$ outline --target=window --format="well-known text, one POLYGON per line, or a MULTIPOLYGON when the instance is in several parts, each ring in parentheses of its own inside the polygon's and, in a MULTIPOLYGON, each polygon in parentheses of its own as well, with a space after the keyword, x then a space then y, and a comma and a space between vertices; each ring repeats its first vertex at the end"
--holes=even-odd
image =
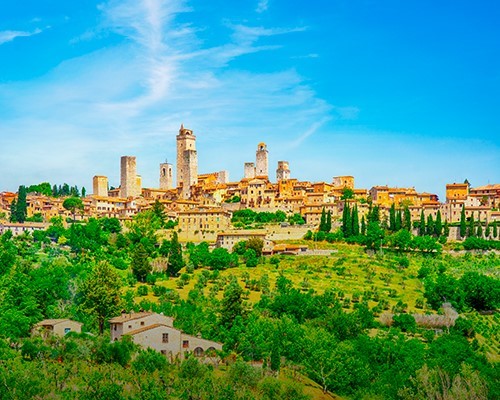
POLYGON ((131 329, 132 327, 132 325, 128 325, 128 328, 131 329))
POLYGON ((200 347, 198 347, 194 349, 194 356, 197 357, 202 357, 204 354, 204 350, 200 347))
POLYGON ((145 324, 144 320, 143 322, 142 320, 140 323, 141 326, 144 326, 145 324))
POLYGON ((189 348, 189 341, 187 340, 183 340, 182 345, 183 348, 189 348))
POLYGON ((169 341, 169 334, 167 333, 163 333, 162 336, 162 342, 164 343, 168 343, 169 341))
POLYGON ((71 331, 71 328, 64 328, 64 333, 65 335, 71 331))

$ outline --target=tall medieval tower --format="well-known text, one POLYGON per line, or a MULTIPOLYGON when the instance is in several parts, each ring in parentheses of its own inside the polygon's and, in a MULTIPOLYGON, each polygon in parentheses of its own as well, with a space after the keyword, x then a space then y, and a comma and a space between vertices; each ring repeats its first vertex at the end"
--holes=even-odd
POLYGON ((159 185, 160 189, 172 189, 173 187, 173 165, 170 163, 166 162, 160 164, 160 178, 159 185))
POLYGON ((197 153, 195 145, 196 143, 196 136, 194 136, 192 130, 186 129, 181 125, 177 139, 177 187, 182 186, 182 197, 186 199, 190 197, 190 186, 197 184, 198 172, 197 153))
POLYGON ((93 194, 94 196, 107 197, 108 195, 108 178, 105 176, 94 176, 93 179, 93 194))
POLYGON ((256 153, 256 170, 255 175, 259 177, 268 177, 268 152, 267 147, 265 143, 262 142, 258 144, 258 145, 256 153))
POLYGON ((286 180, 290 179, 290 172, 289 165, 288 161, 278 161, 278 167, 276 171, 276 178, 278 182, 282 180, 286 180))
POLYGON ((137 175, 136 162, 136 157, 132 156, 121 156, 121 175, 120 196, 124 198, 140 196, 141 192, 141 178, 137 175))

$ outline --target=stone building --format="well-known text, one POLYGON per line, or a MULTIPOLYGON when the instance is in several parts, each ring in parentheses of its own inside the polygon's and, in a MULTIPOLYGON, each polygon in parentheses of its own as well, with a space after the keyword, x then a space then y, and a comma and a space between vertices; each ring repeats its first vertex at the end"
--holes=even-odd
POLYGON ((278 167, 276 171, 276 178, 277 182, 281 181, 282 180, 286 180, 290 179, 290 172, 289 165, 288 161, 278 161, 278 167))
POLYGON ((186 199, 190 197, 190 188, 197 183, 198 171, 198 167, 196 145, 196 137, 193 133, 193 131, 185 128, 181 125, 177 139, 177 187, 182 187, 181 197, 186 199))
POLYGON ((173 188, 173 165, 170 163, 166 162, 160 164, 160 171, 159 188, 163 190, 168 190, 173 188))
POLYGON ((256 169, 255 176, 258 177, 268 177, 268 154, 267 145, 262 142, 258 144, 258 145, 256 153, 256 169))
POLYGON ((188 335, 173 327, 173 318, 160 314, 148 312, 142 312, 128 314, 123 312, 121 316, 113 318, 109 320, 110 324, 111 340, 116 341, 120 339, 124 335, 130 336, 134 342, 145 349, 150 348, 155 350, 168 357, 173 361, 176 358, 185 358, 188 353, 192 353, 196 357, 215 356, 215 350, 222 350, 222 344, 201 338, 201 336, 194 336, 188 335))
POLYGON ((255 177, 255 163, 251 162, 246 162, 244 165, 244 178, 247 179, 254 179, 255 177))
POLYGON ((108 178, 105 176, 94 176, 93 179, 93 195, 95 196, 99 196, 104 197, 108 196, 108 178))
POLYGON ((45 338, 51 335, 59 336, 62 337, 71 332, 81 333, 81 328, 83 324, 79 322, 68 319, 48 319, 38 322, 40 323, 35 324, 32 330, 32 335, 40 335, 45 338))
POLYGON ((140 179, 137 175, 136 162, 136 156, 121 156, 121 176, 120 197, 126 198, 131 197, 135 197, 139 196, 141 192, 140 179))

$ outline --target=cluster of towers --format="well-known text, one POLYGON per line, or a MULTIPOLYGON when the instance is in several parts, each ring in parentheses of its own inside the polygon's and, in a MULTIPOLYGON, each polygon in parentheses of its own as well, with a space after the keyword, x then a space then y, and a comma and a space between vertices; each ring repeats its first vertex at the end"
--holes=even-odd
MULTIPOLYGON (((177 145, 176 183, 174 187, 173 172, 173 165, 166 161, 160 164, 159 188, 165 190, 179 188, 181 197, 185 199, 189 198, 191 187, 198 183, 198 165, 196 145, 196 137, 191 129, 186 129, 182 124, 176 137, 177 145)), ((140 196, 142 188, 142 178, 137 173, 136 156, 121 156, 119 197, 126 198, 140 196)), ((268 154, 267 145, 262 142, 257 145, 256 162, 248 162, 244 164, 244 179, 250 179, 259 178, 268 180, 268 154)), ((94 194, 98 196, 108 196, 108 179, 104 176, 94 176, 93 184, 94 194)), ((279 160, 276 175, 277 181, 290 179, 289 162, 279 160)), ((227 183, 228 175, 225 170, 215 173, 218 183, 227 183)))

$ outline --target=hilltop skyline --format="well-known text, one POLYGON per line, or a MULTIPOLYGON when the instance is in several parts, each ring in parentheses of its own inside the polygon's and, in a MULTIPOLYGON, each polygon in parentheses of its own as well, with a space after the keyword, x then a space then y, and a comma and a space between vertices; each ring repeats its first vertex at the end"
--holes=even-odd
POLYGON ((197 135, 200 173, 228 169, 232 182, 243 178, 243 162, 253 160, 258 141, 268 143, 271 179, 278 160, 289 160, 293 177, 303 180, 330 182, 335 175, 354 175, 357 188, 377 185, 410 186, 443 196, 445 183, 468 181, 474 186, 500 182, 500 124, 497 111, 500 104, 500 39, 496 28, 500 7, 493 1, 483 1, 481 7, 462 1, 446 1, 437 6, 430 1, 393 2, 343 1, 294 2, 294 8, 282 0, 243 1, 233 5, 217 0, 208 5, 201 1, 91 1, 76 5, 59 0, 46 4, 29 0, 6 5, 0 21, 0 129, 2 189, 15 191, 20 184, 69 182, 90 189, 93 175, 108 175, 111 186, 119 185, 119 160, 122 155, 136 155, 145 187, 158 187, 158 164, 166 159, 175 164, 175 137, 182 122, 197 135))

